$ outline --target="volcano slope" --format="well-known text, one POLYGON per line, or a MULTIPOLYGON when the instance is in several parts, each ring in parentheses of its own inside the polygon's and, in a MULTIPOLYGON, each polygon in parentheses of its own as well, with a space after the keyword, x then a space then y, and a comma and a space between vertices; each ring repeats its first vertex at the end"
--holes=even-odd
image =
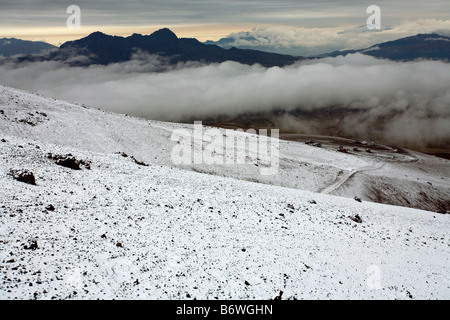
MULTIPOLYGON (((312 147, 296 141, 279 141, 280 165, 277 176, 260 176, 257 165, 173 165, 170 154, 175 143, 170 138, 174 129, 191 129, 191 125, 150 121, 107 112, 0 86, 0 299, 15 299, 273 299, 283 291, 283 299, 449 299, 450 285, 448 277, 450 216, 427 211, 337 196, 332 194, 364 195, 357 182, 358 173, 384 179, 399 178, 409 190, 416 187, 401 176, 406 169, 418 181, 428 181, 445 195, 448 190, 448 162, 438 163, 426 173, 404 162, 411 154, 395 153, 402 161, 391 163, 378 156, 346 154, 333 149, 312 147), (35 184, 19 181, 20 173, 33 173, 35 184)), ((246 135, 238 132, 224 131, 225 135, 246 135)))

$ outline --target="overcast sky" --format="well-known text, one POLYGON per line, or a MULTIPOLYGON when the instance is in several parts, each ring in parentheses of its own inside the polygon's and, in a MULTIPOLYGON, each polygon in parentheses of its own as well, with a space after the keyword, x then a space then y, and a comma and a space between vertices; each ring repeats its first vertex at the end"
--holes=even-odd
POLYGON ((417 1, 413 0, 380 0, 376 1, 346 0, 333 1, 325 0, 310 0, 306 1, 296 0, 269 1, 255 0, 176 0, 154 1, 116 0, 97 0, 93 1, 81 0, 58 1, 54 0, 2 0, 0 4, 0 37, 16 37, 24 39, 43 40, 56 44, 86 35, 97 30, 116 35, 128 35, 135 32, 149 34, 160 27, 169 27, 180 36, 197 38, 202 41, 209 40, 216 40, 233 32, 246 31, 256 28, 284 27, 303 28, 340 28, 345 29, 365 24, 368 17, 366 10, 369 5, 376 4, 382 8, 382 25, 398 25, 406 20, 429 19, 441 20, 450 18, 450 0, 417 1), (82 11, 81 30, 70 30, 65 27, 68 16, 66 10, 69 5, 78 5, 82 11))

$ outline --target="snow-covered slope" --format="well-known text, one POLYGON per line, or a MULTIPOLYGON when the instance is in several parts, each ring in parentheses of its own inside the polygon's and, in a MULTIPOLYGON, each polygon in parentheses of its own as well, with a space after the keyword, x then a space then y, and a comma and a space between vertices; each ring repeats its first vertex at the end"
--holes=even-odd
MULTIPOLYGON (((394 151, 388 147, 382 148, 371 154, 364 152, 352 152, 348 154, 337 152, 338 144, 324 144, 322 149, 296 142, 280 140, 280 167, 277 175, 266 176, 260 175, 260 167, 253 164, 247 165, 190 165, 181 167, 193 171, 297 189, 334 194, 351 198, 357 196, 364 200, 411 207, 436 212, 450 210, 450 161, 406 150, 394 151)), ((18 90, 0 86, 0 109, 4 109, 4 114, 0 116, 0 124, 3 135, 11 135, 37 141, 44 141, 88 151, 105 153, 124 152, 144 162, 158 165, 173 166, 171 152, 176 143, 170 139, 174 129, 185 128, 192 129, 192 125, 158 122, 111 113, 38 96, 18 90)), ((227 134, 238 136, 243 133, 228 132, 227 134)))
MULTIPOLYGON (((173 167, 170 152, 174 144, 170 138, 173 129, 191 126, 142 120, 53 100, 0 86, 0 171, 0 298, 64 299, 69 298, 123 298, 272 299, 284 291, 283 298, 399 298, 450 299, 449 244, 450 216, 420 210, 385 205, 312 192, 320 190, 331 193, 344 188, 356 173, 388 169, 378 158, 361 157, 309 146, 296 142, 280 142, 281 163, 278 177, 261 177, 255 165, 173 167), (89 169, 73 170, 56 164, 47 154, 70 154, 91 164, 89 169), (37 185, 28 184, 13 179, 10 169, 33 171, 37 185), (131 156, 150 165, 143 166, 136 163, 131 156), (357 215, 362 219, 362 224, 351 220, 357 215), (126 152, 129 156, 125 157, 115 152, 126 152)), ((428 173, 413 178, 431 179, 428 173)), ((436 165, 437 174, 446 173, 436 165)), ((442 184, 449 183, 446 175, 442 184)))

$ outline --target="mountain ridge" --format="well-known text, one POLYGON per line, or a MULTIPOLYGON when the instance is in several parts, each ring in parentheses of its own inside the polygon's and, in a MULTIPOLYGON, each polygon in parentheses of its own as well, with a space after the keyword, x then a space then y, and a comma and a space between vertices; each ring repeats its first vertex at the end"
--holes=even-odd
POLYGON ((420 34, 378 44, 362 49, 337 51, 321 55, 321 57, 333 57, 355 53, 361 53, 378 58, 385 58, 396 61, 410 61, 420 59, 445 60, 450 60, 450 37, 445 36, 434 33, 429 34, 420 34))
POLYGON ((122 62, 131 60, 135 52, 140 51, 164 57, 172 64, 190 61, 208 63, 221 63, 227 61, 233 61, 248 65, 259 64, 265 67, 286 66, 302 60, 329 57, 344 56, 348 54, 360 53, 378 58, 399 61, 410 61, 424 59, 450 61, 450 37, 436 33, 420 34, 380 43, 366 48, 359 49, 335 51, 310 57, 297 56, 245 48, 234 47, 224 48, 210 41, 202 42, 194 38, 180 38, 168 28, 162 28, 148 35, 144 35, 136 33, 126 37, 111 35, 96 31, 83 38, 63 43, 57 50, 44 56, 39 56, 32 54, 19 58, 18 61, 31 61, 54 60, 63 61, 71 65, 79 66, 95 64, 106 65, 112 63, 122 62), (90 59, 73 59, 78 56, 85 56, 90 59))
POLYGON ((262 52, 254 50, 244 50, 238 49, 228 50, 215 46, 206 45, 194 38, 179 38, 169 28, 164 28, 156 31, 149 35, 143 35, 135 33, 131 36, 125 37, 107 35, 99 31, 92 33, 86 37, 73 41, 69 41, 60 46, 58 51, 49 55, 48 60, 64 60, 67 56, 82 55, 92 56, 91 63, 106 65, 105 64, 121 62, 129 60, 136 50, 141 50, 150 54, 155 54, 169 58, 172 63, 191 61, 199 61, 209 63, 220 63, 230 60, 245 64, 253 64, 258 63, 267 67, 288 65, 298 61, 300 57, 262 52))
POLYGON ((16 55, 41 54, 42 51, 56 49, 57 47, 45 42, 41 41, 34 41, 24 40, 13 38, 2 38, 0 41, 0 56, 9 57, 16 55))

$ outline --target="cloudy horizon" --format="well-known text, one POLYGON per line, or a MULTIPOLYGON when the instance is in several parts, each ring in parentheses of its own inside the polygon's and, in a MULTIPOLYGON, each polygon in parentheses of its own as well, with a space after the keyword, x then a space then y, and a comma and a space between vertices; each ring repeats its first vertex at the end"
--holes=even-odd
POLYGON ((274 2, 258 0, 234 1, 202 1, 196 0, 148 1, 142 2, 130 0, 126 1, 111 0, 105 1, 65 1, 21 0, 15 1, 7 0, 2 2, 0 14, 0 37, 15 37, 27 40, 42 40, 58 46, 66 41, 83 37, 95 31, 101 31, 108 34, 126 36, 135 33, 149 34, 160 28, 168 27, 181 37, 193 37, 201 41, 215 40, 244 32, 257 33, 262 31, 276 46, 280 46, 279 34, 286 30, 285 39, 297 45, 304 40, 307 46, 312 46, 308 40, 316 38, 332 46, 344 39, 344 45, 351 44, 351 34, 344 38, 341 33, 364 25, 369 15, 366 12, 367 7, 373 4, 380 6, 382 13, 382 28, 392 27, 398 31, 372 32, 361 37, 362 32, 358 32, 355 40, 367 43, 392 39, 394 33, 400 36, 434 31, 444 29, 449 30, 449 23, 450 2, 443 0, 435 0, 426 2, 399 0, 394 2, 383 0, 375 2, 348 0, 338 2, 325 0, 319 1, 302 1, 286 0, 274 2), (65 26, 69 15, 66 11, 67 7, 74 4, 81 8, 81 29, 70 30, 65 26))

